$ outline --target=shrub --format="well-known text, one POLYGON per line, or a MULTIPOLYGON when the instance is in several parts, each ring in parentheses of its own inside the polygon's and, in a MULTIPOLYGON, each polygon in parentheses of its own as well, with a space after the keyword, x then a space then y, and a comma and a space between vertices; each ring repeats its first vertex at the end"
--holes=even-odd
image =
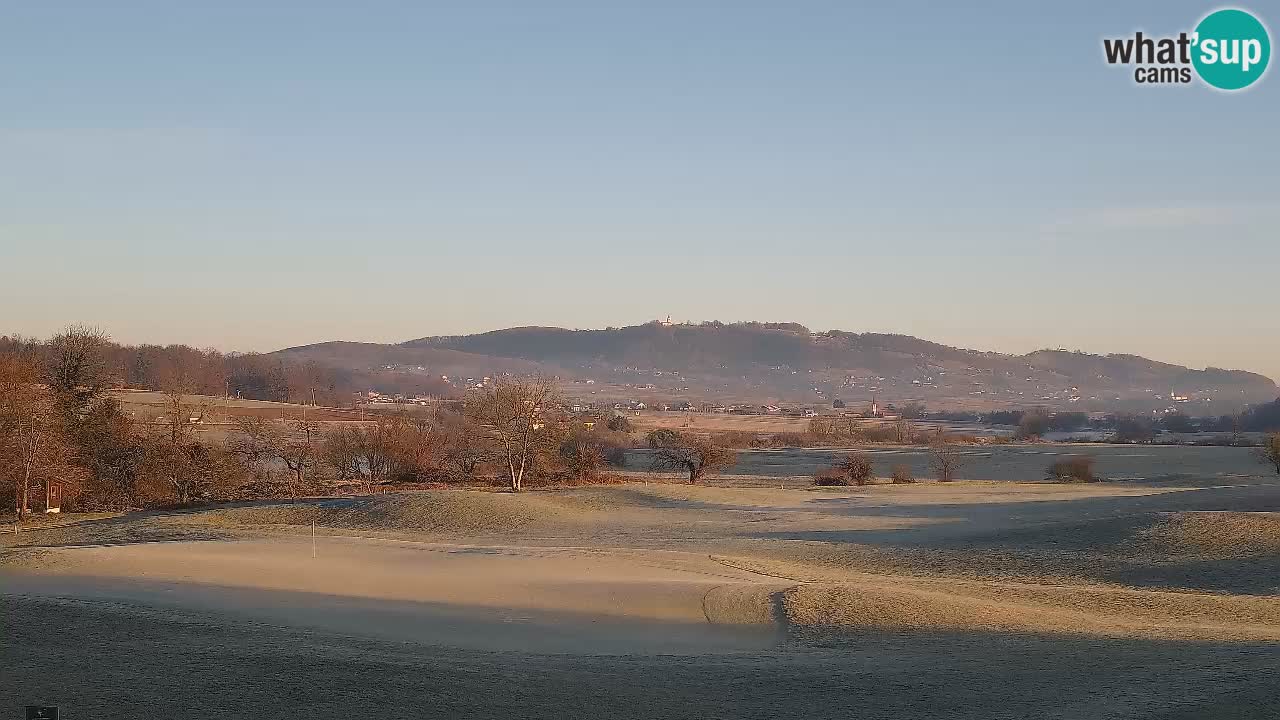
POLYGON ((916 482, 909 466, 905 464, 895 464, 891 469, 891 480, 893 484, 910 484, 916 482))
POLYGON ((1018 429, 1015 435, 1018 439, 1031 439, 1043 436, 1050 429, 1050 416, 1044 410, 1035 410, 1024 413, 1019 420, 1018 429))
POLYGON ((775 434, 772 439, 772 446, 777 447, 810 447, 817 444, 817 439, 808 433, 784 432, 775 434))
POLYGON ((681 439, 680 433, 674 430, 667 428, 660 428, 649 432, 646 436, 646 443, 648 447, 655 449, 671 447, 678 445, 681 439))
POLYGON ((762 441, 760 436, 756 433, 745 431, 725 431, 723 432, 715 433, 711 436, 715 443, 727 447, 741 449, 764 447, 768 447, 768 444, 762 441))
POLYGON ((835 467, 844 473, 849 480, 849 484, 861 486, 870 483, 873 478, 873 465, 870 456, 863 452, 852 452, 843 456, 835 467))
POLYGON ((1118 415, 1115 419, 1116 432, 1113 441, 1123 443, 1146 443, 1151 442, 1155 434, 1153 421, 1146 417, 1135 415, 1118 415))
POLYGON ((604 459, 606 463, 611 466, 617 468, 625 468, 627 464, 627 452, 626 448, 615 445, 608 445, 603 448, 604 459))
POLYGON ((1264 463, 1270 465, 1280 474, 1280 433, 1271 433, 1264 438, 1262 443, 1255 451, 1259 460, 1264 463))
POLYGON ((568 439, 561 447, 561 455, 573 477, 581 481, 588 481, 594 479, 598 474, 604 462, 603 454, 599 446, 591 442, 589 438, 568 439))
POLYGON ((560 446, 559 454, 565 465, 576 478, 585 479, 596 477, 606 463, 614 467, 626 467, 626 448, 616 438, 617 433, 597 432, 580 432, 566 438, 560 446))
POLYGON ((1073 456, 1051 463, 1048 469, 1049 478, 1061 482, 1094 482, 1098 480, 1094 473, 1095 458, 1088 456, 1073 456))
POLYGON ((848 476, 843 470, 837 467, 832 467, 819 470, 815 475, 815 485, 827 487, 846 486, 850 484, 848 476))

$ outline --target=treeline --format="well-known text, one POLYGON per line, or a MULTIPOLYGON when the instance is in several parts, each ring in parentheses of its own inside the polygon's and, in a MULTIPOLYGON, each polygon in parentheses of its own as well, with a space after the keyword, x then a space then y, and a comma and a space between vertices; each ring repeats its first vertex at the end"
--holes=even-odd
POLYGON ((1280 428, 1280 419, 1277 415, 1280 405, 1279 401, 1250 407, 1240 414, 1220 417, 1193 418, 1181 413, 1167 413, 1158 416, 1128 413, 1116 413, 1093 419, 1084 413, 1062 412, 1049 412, 1044 410, 1010 411, 991 413, 983 417, 985 421, 994 424, 1016 425, 1015 437, 1021 439, 1038 438, 1051 431, 1068 432, 1083 430, 1105 430, 1113 433, 1110 439, 1117 442, 1152 442, 1160 432, 1177 433, 1197 433, 1204 432, 1227 433, 1237 436, 1230 444, 1246 444, 1242 433, 1272 431, 1280 428))
POLYGON ((68 508, 120 510, 238 499, 285 497, 335 491, 339 486, 419 482, 504 482, 519 491, 527 481, 595 480, 608 465, 624 465, 629 441, 624 421, 590 422, 568 415, 550 380, 526 382, 505 377, 460 402, 443 404, 433 412, 372 414, 367 422, 329 423, 240 418, 232 431, 213 440, 194 423, 189 392, 217 375, 217 355, 160 355, 167 359, 182 357, 178 381, 160 374, 166 398, 161 416, 138 421, 105 391, 117 382, 114 354, 119 348, 91 328, 72 328, 43 343, 11 343, 0 351, 0 474, 6 501, 21 517, 32 509, 42 509, 46 490, 58 485, 68 508))
POLYGON ((1158 416, 1129 413, 1111 413, 1095 419, 1082 412, 1053 412, 1043 409, 994 411, 985 413, 963 412, 929 413, 928 419, 952 422, 979 422, 990 425, 1018 426, 1027 435, 1037 435, 1050 431, 1063 431, 1116 429, 1122 427, 1145 426, 1153 432, 1160 430, 1177 433, 1216 432, 1269 432, 1280 431, 1280 399, 1271 402, 1253 405, 1236 414, 1213 416, 1190 416, 1181 412, 1167 413, 1158 416))
MULTIPOLYGON (((910 445, 934 442, 939 434, 939 428, 905 418, 884 422, 870 422, 857 418, 838 416, 819 416, 810 419, 807 428, 802 432, 759 432, 735 430, 705 433, 716 444, 739 449, 769 449, 773 448, 841 446, 870 444, 887 444, 910 445)), ((945 435, 953 443, 973 443, 979 441, 975 436, 952 432, 945 435)))
MULTIPOLYGON (((446 398, 455 392, 450 385, 430 376, 380 370, 363 371, 329 367, 315 362, 290 362, 274 355, 225 353, 212 349, 199 349, 184 345, 120 345, 92 328, 73 328, 67 331, 94 336, 98 351, 100 379, 104 386, 163 391, 179 387, 187 393, 292 403, 313 403, 333 407, 351 406, 357 393, 365 392, 375 385, 385 393, 418 393, 446 398)), ((28 356, 44 367, 55 360, 66 332, 44 341, 14 336, 0 336, 0 354, 28 356)))

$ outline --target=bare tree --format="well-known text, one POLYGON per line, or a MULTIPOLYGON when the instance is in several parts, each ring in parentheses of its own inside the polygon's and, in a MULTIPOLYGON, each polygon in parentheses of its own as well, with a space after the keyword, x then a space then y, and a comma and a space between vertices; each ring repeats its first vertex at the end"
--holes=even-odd
POLYGON ((440 450, 442 435, 433 417, 418 413, 404 413, 396 418, 392 426, 394 438, 394 452, 400 472, 407 476, 420 479, 431 472, 440 450))
POLYGON ((1280 474, 1280 433, 1270 433, 1264 438, 1260 447, 1256 450, 1259 460, 1274 467, 1277 473, 1280 474))
POLYGON ((46 379, 49 386, 68 410, 79 411, 98 397, 110 383, 111 375, 107 365, 105 352, 109 339, 107 335, 95 327, 74 324, 48 341, 49 360, 46 379))
POLYGON ((465 416, 449 413, 443 413, 437 418, 442 432, 440 452, 442 460, 451 471, 465 478, 473 478, 479 467, 497 459, 499 455, 493 439, 487 430, 465 416))
POLYGON ((361 459, 361 448, 363 441, 363 434, 359 428, 339 427, 326 435, 321 444, 320 454, 326 464, 333 470, 335 478, 340 482, 352 480, 363 480, 364 474, 361 459))
POLYGON ((359 447, 360 457, 371 481, 383 482, 390 479, 394 473, 394 434, 390 423, 385 418, 381 418, 362 429, 359 447))
POLYGON ((913 423, 908 419, 905 418, 894 422, 894 430, 897 444, 910 444, 915 442, 915 429, 913 423))
POLYGON ((717 444, 710 438, 697 435, 674 433, 674 437, 664 435, 661 440, 657 440, 651 466, 655 470, 670 470, 688 472, 690 484, 698 482, 706 472, 729 467, 736 463, 736 453, 731 449, 717 444))
POLYGON ((929 448, 930 466, 939 482, 949 482, 955 479, 955 474, 963 465, 965 459, 962 450, 943 433, 939 431, 931 442, 929 448))
POLYGON ((231 456, 219 447, 212 447, 194 440, 172 443, 164 436, 153 436, 147 443, 144 458, 144 468, 151 477, 162 480, 171 497, 179 504, 186 505, 198 500, 209 500, 219 495, 236 474, 231 456))
POLYGON ((165 391, 165 414, 156 418, 154 424, 158 426, 171 444, 176 446, 187 442, 192 434, 191 425, 194 407, 186 402, 184 393, 179 389, 170 389, 165 391))
POLYGON ((185 399, 190 384, 185 373, 175 368, 164 379, 164 414, 154 418, 152 422, 152 435, 146 443, 144 466, 150 476, 162 479, 175 500, 180 504, 187 504, 200 494, 201 484, 197 465, 198 445, 194 438, 191 422, 193 408, 185 399))
POLYGON ((604 464, 604 453, 599 444, 586 435, 580 435, 567 440, 562 444, 560 453, 569 469, 578 480, 586 481, 596 478, 604 464))
POLYGON ((475 421, 493 434, 499 448, 500 457, 505 465, 512 492, 519 492, 522 488, 526 473, 534 463, 539 453, 546 450, 559 405, 553 382, 547 378, 536 378, 525 380, 504 377, 496 380, 492 385, 473 392, 466 405, 466 412, 475 421))
POLYGON ((269 476, 269 463, 276 462, 283 464, 291 477, 288 489, 291 495, 307 487, 307 481, 317 463, 323 460, 320 443, 320 426, 318 422, 301 420, 290 421, 286 427, 261 418, 241 418, 237 423, 239 434, 228 442, 228 449, 240 459, 243 467, 256 475, 265 468, 269 476))
POLYGON ((291 422, 292 436, 279 435, 273 448, 278 459, 285 464, 294 477, 293 495, 307 487, 308 473, 312 471, 316 463, 316 447, 319 437, 319 424, 313 421, 299 420, 291 422))
POLYGON ((236 419, 238 433, 227 440, 227 448, 232 454, 238 456, 244 469, 255 476, 273 459, 274 453, 272 448, 273 432, 268 421, 260 417, 240 417, 236 419))
POLYGON ((96 506, 124 510, 140 507, 144 499, 144 489, 142 466, 146 447, 133 420, 116 399, 108 397, 88 408, 78 422, 77 437, 81 452, 81 461, 87 471, 85 499, 96 506))
POLYGON ((65 425, 66 415, 60 412, 48 390, 39 384, 37 366, 27 358, 0 355, 0 473, 14 490, 16 514, 20 523, 29 511, 32 492, 48 487, 50 482, 77 482, 82 470, 73 462, 76 450, 65 425))

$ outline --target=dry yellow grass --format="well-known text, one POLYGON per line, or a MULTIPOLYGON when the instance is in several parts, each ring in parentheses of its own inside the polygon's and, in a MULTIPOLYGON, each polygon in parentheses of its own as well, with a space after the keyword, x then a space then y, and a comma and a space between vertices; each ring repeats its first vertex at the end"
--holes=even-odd
POLYGON ((314 522, 322 527, 377 530, 470 533, 515 532, 540 528, 575 526, 591 521, 592 509, 554 501, 553 493, 533 493, 521 495, 500 492, 439 490, 390 495, 321 501, 302 504, 274 503, 211 510, 192 514, 189 523, 231 528, 253 525, 305 526, 314 522))
MULTIPOLYGON (((809 630, 854 629, 1010 631, 1117 637, 1264 640, 1280 640, 1280 599, 1249 575, 1271 566, 1222 567, 1209 592, 1174 592, 1201 570, 1181 559, 1273 557, 1280 546, 1280 519, 1269 513, 1209 512, 1148 513, 1062 522, 1074 504, 1106 501, 1177 502, 1183 492, 1169 487, 1028 485, 989 483, 879 487, 828 492, 650 483, 510 494, 490 491, 432 490, 395 495, 259 503, 178 513, 145 514, 32 530, 4 544, 45 546, 226 539, 305 534, 314 522, 322 534, 455 542, 467 540, 526 554, 532 547, 606 553, 646 567, 685 571, 689 561, 675 561, 673 553, 698 553, 734 580, 709 589, 700 603, 707 622, 734 624, 768 623, 773 620, 775 594, 785 589, 779 605, 791 625, 809 630), (1146 589, 1121 585, 1106 569, 1138 570, 1146 589), (1004 540, 995 525, 1005 513, 1017 519, 1004 540), (917 543, 860 542, 865 537, 913 539, 917 543), (1025 525, 1026 515, 1044 512, 1049 522, 1025 525), (976 523, 994 535, 978 541, 971 535, 976 523)), ((9 566, 55 569, 67 559, 13 548, 0 561, 9 566)))
POLYGON ((1157 639, 1258 641, 1280 641, 1280 598, 1181 593, 1097 586, 1063 587, 1025 586, 1001 583, 924 582, 885 577, 870 577, 858 584, 802 584, 784 592, 784 607, 789 622, 801 628, 853 629, 862 628, 924 631, 957 630, 1068 634, 1157 639))
POLYGON ((385 705, 385 687, 422 688, 392 714, 408 716, 455 697, 450 716, 593 717, 602 714, 596 690, 609 687, 615 717, 920 717, 939 708, 969 718, 1007 717, 1275 717, 1274 669, 1280 659, 1280 590, 1274 514, 1193 511, 1273 507, 1280 486, 1060 485, 965 483, 824 490, 710 487, 654 483, 527 492, 437 490, 362 498, 312 499, 94 519, 24 532, 19 546, 0 548, 0 588, 4 588, 9 705, 28 700, 32 689, 109 718, 114 708, 100 698, 196 699, 210 706, 250 695, 228 718, 258 711, 345 718, 367 687, 385 705), (311 671, 282 693, 280 684, 310 664, 311 671), (331 653, 348 653, 366 666, 345 665, 331 653), (544 698, 543 712, 529 713, 530 698, 544 698), (529 692, 510 691, 519 671, 529 692), (315 695, 317 703, 300 710, 297 698, 315 695), (754 693, 753 713, 742 713, 743 699, 754 693), (317 525, 318 551, 314 556, 310 523, 317 525), (486 703, 512 699, 497 712, 486 703))
POLYGON ((1201 555, 1220 558, 1241 557, 1280 552, 1280 513, 1270 512, 1194 512, 1170 514, 1141 535, 1141 540, 1151 549, 1171 554, 1201 555))
MULTIPOLYGON (((270 420, 286 419, 293 420, 305 419, 320 422, 340 422, 359 421, 362 416, 359 410, 347 408, 315 407, 298 404, 203 395, 185 394, 182 401, 193 415, 204 415, 206 424, 219 423, 229 423, 240 417, 258 417, 270 420)), ((124 409, 140 421, 166 415, 169 409, 167 396, 162 392, 131 390, 114 390, 109 393, 111 397, 120 402, 124 409)))
POLYGON ((808 428, 810 419, 799 417, 790 417, 759 415, 735 415, 723 413, 655 412, 644 411, 628 417, 638 430, 645 431, 662 428, 700 432, 726 432, 735 431, 761 433, 805 432, 808 428))

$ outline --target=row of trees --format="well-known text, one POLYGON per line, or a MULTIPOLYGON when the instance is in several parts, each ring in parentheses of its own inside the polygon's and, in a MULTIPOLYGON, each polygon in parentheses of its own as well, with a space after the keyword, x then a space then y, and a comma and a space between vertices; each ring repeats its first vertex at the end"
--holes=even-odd
POLYGON ((945 414, 936 417, 951 420, 976 420, 995 425, 1013 425, 1018 427, 1017 435, 1024 438, 1037 437, 1051 431, 1069 432, 1086 429, 1110 429, 1115 431, 1121 441, 1140 441, 1152 439, 1158 431, 1177 433, 1217 432, 1239 433, 1280 431, 1280 399, 1272 402, 1253 405, 1236 414, 1206 417, 1193 417, 1180 412, 1167 413, 1157 416, 1128 413, 1115 413, 1094 419, 1084 412, 1054 412, 1044 409, 994 411, 983 415, 956 413, 945 414))
POLYGON ((323 490, 332 484, 467 479, 500 475, 518 492, 530 477, 594 479, 609 465, 624 465, 628 429, 623 422, 589 428, 567 416, 550 380, 503 379, 476 392, 458 407, 423 413, 372 414, 367 422, 326 424, 304 420, 288 422, 243 416, 216 442, 192 420, 203 414, 190 395, 203 390, 200 363, 175 365, 163 381, 165 403, 157 417, 135 418, 105 391, 114 383, 109 358, 114 346, 95 329, 74 327, 43 343, 8 344, 0 353, 0 479, 21 519, 37 503, 42 491, 55 484, 64 488, 69 501, 84 508, 122 509, 223 499, 293 495, 323 490))
POLYGON ((55 485, 66 490, 67 498, 87 506, 113 508, 138 506, 144 499, 170 498, 178 503, 189 503, 232 474, 235 468, 226 454, 195 441, 181 390, 172 391, 164 416, 146 424, 138 423, 104 392, 112 383, 107 358, 110 345, 103 335, 90 328, 73 327, 42 344, 9 344, 0 354, 0 474, 20 519, 26 515, 42 491, 55 485))
MULTIPOLYGON (((200 364, 173 364, 163 382, 166 403, 159 417, 136 419, 104 392, 111 384, 111 342, 91 328, 72 328, 44 343, 8 345, 0 354, 0 476, 18 514, 23 516, 44 489, 57 482, 83 507, 118 509, 244 497, 264 497, 317 492, 334 483, 413 482, 500 477, 513 491, 521 491, 531 479, 596 479, 607 467, 625 464, 631 429, 624 417, 589 424, 567 414, 551 380, 504 378, 473 392, 455 407, 419 414, 408 412, 371 416, 369 422, 326 424, 309 421, 284 422, 255 417, 240 418, 226 438, 213 442, 190 421, 200 410, 191 405, 191 392, 201 390, 200 364)), ((687 473, 690 483, 736 462, 734 452, 716 438, 659 429, 646 437, 653 469, 687 473)), ((945 436, 918 436, 912 424, 906 421, 879 429, 900 442, 929 441, 938 479, 951 479, 963 457, 945 436)), ((862 440, 865 430, 840 419, 815 419, 812 432, 840 442, 862 440)))
MULTIPOLYGON (((225 394, 251 399, 281 402, 313 402, 328 406, 343 406, 351 403, 356 392, 368 389, 372 377, 367 373, 333 368, 313 362, 292 362, 277 356, 255 354, 225 354, 213 349, 198 349, 183 345, 124 345, 113 342, 104 334, 91 328, 73 327, 45 341, 11 336, 0 336, 0 354, 34 357, 40 366, 50 366, 64 357, 67 343, 77 342, 93 352, 81 356, 84 366, 66 368, 87 384, 86 391, 115 386, 162 391, 180 382, 192 393, 217 396, 225 394)), ((420 375, 412 378, 393 373, 386 373, 377 379, 388 391, 425 393, 446 396, 454 391, 440 380, 420 375)))
MULTIPOLYGON (((815 476, 815 484, 822 486, 863 486, 875 482, 874 466, 870 455, 860 450, 841 455, 832 466, 818 471, 815 476)), ((964 466, 965 458, 963 450, 943 435, 937 435, 928 446, 928 465, 939 482, 953 481, 958 470, 964 466)), ((1095 482, 1102 479, 1094 472, 1095 458, 1086 454, 1057 459, 1047 467, 1047 479, 1063 482, 1095 482)), ((1280 473, 1280 433, 1270 433, 1254 451, 1259 461, 1280 473)), ((895 464, 891 469, 890 480, 895 484, 916 482, 906 464, 895 464)))

